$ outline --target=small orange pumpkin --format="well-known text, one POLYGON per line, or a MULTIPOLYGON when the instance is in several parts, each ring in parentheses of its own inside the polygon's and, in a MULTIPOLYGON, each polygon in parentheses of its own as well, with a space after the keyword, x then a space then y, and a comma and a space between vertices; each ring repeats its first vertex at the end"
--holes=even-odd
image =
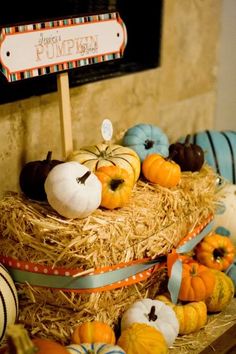
POLYGON ((226 270, 229 266, 233 263, 235 255, 235 248, 232 242, 228 237, 220 235, 216 233, 210 233, 199 243, 195 250, 195 253, 198 261, 203 264, 210 268, 216 269, 222 271, 226 270))
POLYGON ((8 326, 7 332, 9 343, 12 343, 8 346, 9 354, 13 353, 28 353, 47 354, 51 354, 55 353, 60 354, 69 354, 69 352, 65 346, 53 340, 44 338, 37 338, 31 339, 27 331, 22 324, 15 324, 8 326))
POLYGON ((170 156, 166 158, 156 153, 154 153, 147 156, 144 160, 142 164, 142 172, 144 176, 147 180, 151 182, 167 188, 176 186, 180 182, 181 174, 181 170, 179 165, 172 160, 170 156))
POLYGON ((190 261, 183 264, 182 279, 178 298, 183 301, 201 301, 205 299, 211 295, 213 291, 215 283, 215 277, 211 270, 207 267, 194 261, 190 261))
POLYGON ((131 175, 124 169, 118 166, 104 166, 99 168, 95 173, 98 178, 102 184, 102 195, 101 206, 109 209, 113 209, 117 208, 122 207, 127 203, 131 195, 133 187, 133 175, 131 175))
POLYGON ((54 353, 61 354, 67 354, 69 353, 65 346, 62 345, 52 340, 44 338, 36 338, 32 340, 33 345, 34 343, 35 349, 37 354, 50 354, 54 353))
POLYGON ((73 330, 71 339, 73 344, 90 343, 100 343, 115 344, 116 339, 115 336, 114 330, 107 324, 99 321, 92 321, 90 322, 88 321, 83 323, 76 326, 73 330))

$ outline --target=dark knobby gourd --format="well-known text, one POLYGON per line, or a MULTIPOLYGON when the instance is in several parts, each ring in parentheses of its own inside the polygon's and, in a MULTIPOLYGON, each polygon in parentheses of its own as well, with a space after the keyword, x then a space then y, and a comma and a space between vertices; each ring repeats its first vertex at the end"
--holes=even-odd
MULTIPOLYGON (((199 145, 203 149, 205 162, 215 170, 219 176, 221 176, 225 179, 235 184, 236 182, 236 131, 223 131, 205 130, 191 134, 190 142, 199 145)), ((182 143, 184 139, 180 138, 179 141, 182 143)))
POLYGON ((173 154, 174 150, 176 152, 173 156, 173 160, 181 167, 181 171, 192 171, 190 172, 200 171, 201 168, 204 162, 204 154, 203 150, 199 145, 192 143, 190 143, 190 135, 187 135, 185 140, 184 143, 178 142, 170 145, 169 148, 169 154, 173 154))
POLYGON ((24 165, 21 171, 19 181, 21 190, 23 191, 26 196, 32 199, 40 201, 46 201, 47 197, 44 188, 44 184, 49 172, 57 165, 63 162, 59 160, 52 160, 52 153, 53 152, 49 151, 45 160, 38 160, 29 162, 24 165))

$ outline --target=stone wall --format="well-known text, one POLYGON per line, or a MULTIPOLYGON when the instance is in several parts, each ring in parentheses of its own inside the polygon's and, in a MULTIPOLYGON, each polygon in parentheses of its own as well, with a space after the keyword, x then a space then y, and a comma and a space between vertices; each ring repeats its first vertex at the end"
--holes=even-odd
MULTIPOLYGON (((100 128, 101 123, 104 118, 110 118, 113 123, 115 136, 120 137, 127 128, 137 123, 145 122, 154 124, 162 128, 172 141, 187 133, 213 127, 216 97, 218 42, 220 30, 221 0, 165 0, 162 37, 161 65, 159 68, 81 86, 70 90, 71 98, 72 120, 74 148, 87 144, 92 144, 101 141, 100 128)), ((55 158, 63 158, 62 150, 60 124, 57 93, 50 94, 19 101, 9 104, 0 105, 0 195, 9 190, 17 191, 20 170, 26 161, 44 159, 48 150, 52 150, 55 158)))

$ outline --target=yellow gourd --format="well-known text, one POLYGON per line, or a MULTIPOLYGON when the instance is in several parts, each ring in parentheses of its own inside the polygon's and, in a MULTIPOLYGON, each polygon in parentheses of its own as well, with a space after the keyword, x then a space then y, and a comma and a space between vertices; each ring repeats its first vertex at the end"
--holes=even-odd
POLYGON ((166 295, 160 295, 156 298, 161 301, 162 301, 171 307, 174 311, 179 322, 179 334, 182 335, 188 334, 199 331, 207 322, 207 307, 204 301, 191 302, 184 304, 179 303, 175 305, 166 295))
POLYGON ((216 279, 212 294, 208 297, 205 300, 208 312, 213 313, 222 311, 231 301, 234 296, 234 286, 233 282, 230 277, 225 274, 225 273, 218 270, 216 270, 212 269, 212 271, 215 275, 215 279, 216 279))
POLYGON ((168 353, 168 348, 166 342, 162 333, 153 327, 142 323, 134 323, 122 332, 120 337, 118 340, 117 344, 128 354, 164 354, 168 353))

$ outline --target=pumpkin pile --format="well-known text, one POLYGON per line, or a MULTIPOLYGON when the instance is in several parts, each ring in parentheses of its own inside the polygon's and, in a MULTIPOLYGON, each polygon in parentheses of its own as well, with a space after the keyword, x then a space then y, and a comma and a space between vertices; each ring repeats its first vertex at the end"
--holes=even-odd
POLYGON ((172 303, 170 293, 159 295, 155 299, 162 301, 173 309, 179 321, 179 335, 189 334, 197 331, 204 327, 208 320, 207 315, 221 312, 230 304, 235 294, 235 288, 232 279, 224 272, 232 265, 236 252, 235 247, 230 239, 224 236, 217 234, 212 231, 203 238, 194 248, 191 256, 187 255, 182 257, 182 276, 180 288, 178 294, 178 303, 172 303))
POLYGON ((110 210, 122 207, 128 203, 134 186, 141 174, 147 181, 168 188, 176 187, 179 183, 181 178, 181 171, 199 171, 204 163, 204 153, 200 146, 189 142, 190 135, 187 136, 184 143, 169 144, 168 136, 158 127, 150 124, 137 124, 126 131, 121 145, 105 143, 82 147, 68 156, 66 161, 51 160, 52 152, 48 152, 46 160, 28 162, 23 166, 19 180, 21 189, 27 197, 40 201, 48 201, 51 207, 64 217, 69 218, 85 218, 99 207, 103 207, 110 210))
MULTIPOLYGON (((78 227, 79 234, 90 227, 88 220, 91 215, 102 224, 103 222, 95 211, 108 211, 110 215, 129 205, 138 182, 149 185, 154 192, 157 185, 169 193, 176 192, 185 172, 199 174, 204 164, 204 153, 200 146, 191 143, 189 134, 183 143, 169 144, 168 137, 160 128, 150 124, 138 124, 126 131, 121 145, 104 143, 83 147, 69 155, 66 161, 52 160, 50 152, 46 160, 31 162, 23 167, 20 177, 21 190, 28 198, 45 203, 65 219, 85 219, 84 225, 78 227)), ((198 331, 206 325, 209 313, 217 313, 225 309, 234 295, 234 285, 229 275, 229 270, 233 263, 235 255, 235 249, 229 238, 211 232, 193 250, 192 255, 181 255, 182 269, 180 287, 178 291, 178 303, 171 301, 171 293, 151 297, 144 287, 138 301, 134 301, 121 313, 119 335, 107 323, 99 321, 86 321, 78 315, 78 325, 71 329, 70 343, 66 346, 41 338, 29 339, 27 334, 23 331, 23 342, 30 346, 28 351, 19 353, 33 353, 37 349, 39 353, 94 353, 159 354, 168 352, 168 348, 174 345, 177 337, 198 331)), ((44 244, 49 248, 59 247, 60 240, 48 239, 49 223, 45 224, 45 233, 44 244)), ((71 239, 68 246, 77 258, 79 258, 78 250, 73 247, 77 240, 71 239)), ((95 231, 85 248, 91 248, 97 237, 95 231)), ((90 255, 81 253, 81 258, 88 259, 99 252, 93 251, 90 255)), ((120 253, 125 251, 123 245, 114 245, 120 253)), ((18 340, 10 330, 9 336, 15 344, 18 340)), ((166 269, 167 279, 171 274, 167 261, 166 269)), ((79 307, 76 297, 70 302, 79 307)), ((106 237, 102 233, 99 240, 101 244, 106 237)), ((82 250, 84 241, 78 238, 82 250)), ((72 259, 71 266, 77 265, 76 260, 72 259)), ((22 327, 16 335, 22 337, 22 327)), ((69 225, 72 220, 62 220, 69 225)), ((37 292, 32 293, 32 297, 38 297, 37 292)), ((131 245, 130 249, 134 250, 137 245, 131 245)), ((120 226, 115 222, 118 233, 120 226)), ((63 255, 59 254, 58 258, 60 262, 63 255)), ((128 231, 126 237, 133 237, 128 231)), ((109 264, 113 261, 105 259, 109 264)), ((117 263, 120 258, 115 256, 117 263)), ((169 210, 163 210, 164 215, 169 210)), ((43 254, 45 259, 48 254, 43 254)), ((120 218, 118 212, 116 218, 120 218)), ((82 307, 85 302, 81 302, 82 307)))

